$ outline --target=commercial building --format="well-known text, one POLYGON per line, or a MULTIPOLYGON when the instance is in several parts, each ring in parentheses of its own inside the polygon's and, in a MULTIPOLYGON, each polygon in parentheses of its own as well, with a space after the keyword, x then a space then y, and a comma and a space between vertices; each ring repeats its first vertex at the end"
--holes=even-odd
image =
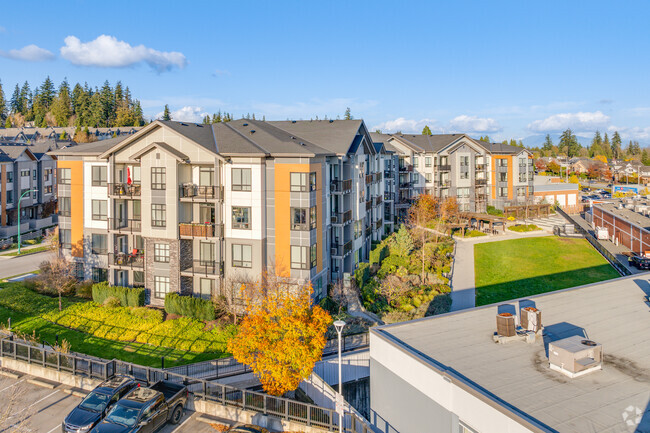
POLYGON ((544 203, 552 205, 557 205, 569 213, 577 213, 581 211, 583 207, 580 202, 579 191, 579 184, 575 183, 565 183, 560 177, 540 176, 536 176, 534 182, 534 204, 544 203))
POLYGON ((642 253, 650 250, 650 219, 648 216, 650 209, 650 203, 644 200, 634 200, 630 199, 617 202, 594 203, 591 209, 591 221, 593 227, 601 227, 607 230, 609 239, 616 243, 624 246, 634 252, 642 253))
POLYGON ((206 297, 221 293, 244 280, 257 280, 266 268, 293 280, 311 280, 318 298, 324 295, 327 284, 353 272, 360 262, 368 258, 372 240, 379 240, 385 232, 383 217, 383 162, 362 120, 338 121, 297 121, 265 122, 242 119, 237 121, 207 125, 168 121, 155 121, 132 135, 79 145, 54 151, 59 163, 60 235, 62 252, 77 264, 79 276, 129 286, 145 286, 149 291, 151 304, 161 304, 169 290, 206 297))
POLYGON ((650 432, 650 323, 648 319, 650 286, 647 279, 637 277, 623 278, 484 307, 370 329, 370 421, 379 432, 488 433, 560 432, 567 433, 650 432), (530 343, 516 337, 504 344, 495 343, 496 317, 501 311, 520 316, 521 307, 535 307, 540 311, 543 328, 530 343))

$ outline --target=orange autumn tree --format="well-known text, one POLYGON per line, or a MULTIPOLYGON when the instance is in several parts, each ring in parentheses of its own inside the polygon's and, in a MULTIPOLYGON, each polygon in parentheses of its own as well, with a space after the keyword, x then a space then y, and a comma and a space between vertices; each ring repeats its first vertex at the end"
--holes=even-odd
POLYGON ((250 366, 268 394, 279 396, 296 389, 302 381, 310 375, 316 362, 320 360, 326 342, 325 333, 332 320, 330 315, 319 306, 312 306, 311 298, 313 290, 310 283, 300 285, 292 284, 279 277, 268 274, 252 287, 242 287, 242 292, 246 305, 246 315, 240 323, 239 332, 227 342, 227 348, 237 361, 250 366))
POLYGON ((422 266, 421 275, 422 279, 424 279, 425 267, 425 244, 429 234, 427 227, 428 223, 438 216, 438 210, 440 207, 440 203, 437 198, 429 194, 420 194, 409 209, 409 222, 413 231, 419 234, 422 266))

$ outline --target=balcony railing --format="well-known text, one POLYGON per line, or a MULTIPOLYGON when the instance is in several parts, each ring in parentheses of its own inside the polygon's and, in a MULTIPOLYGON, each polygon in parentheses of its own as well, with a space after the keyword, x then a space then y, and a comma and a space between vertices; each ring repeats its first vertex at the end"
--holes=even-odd
POLYGON ((475 194, 475 200, 478 201, 483 201, 487 200, 487 194, 483 193, 479 193, 475 194))
POLYGON ((383 173, 381 172, 376 172, 378 173, 374 173, 374 178, 375 182, 380 182, 383 178, 383 173))
POLYGON ((348 211, 341 213, 332 213, 331 218, 332 225, 333 224, 344 224, 350 222, 352 219, 352 212, 353 211, 349 210, 348 211))
POLYGON ((447 164, 445 165, 438 165, 437 167, 439 171, 450 171, 451 169, 451 165, 447 164))
POLYGON ((179 196, 181 199, 202 200, 223 199, 223 193, 224 189, 223 186, 202 186, 194 184, 183 184, 179 186, 179 196))
POLYGON ((179 223, 179 232, 181 237, 202 237, 206 238, 219 237, 223 237, 223 224, 203 223, 179 223))
POLYGON ((219 262, 212 260, 205 260, 197 259, 185 264, 186 265, 182 267, 181 272, 186 273, 205 275, 214 275, 216 276, 223 275, 223 262, 219 262))
POLYGON ((413 170, 413 165, 402 165, 404 166, 400 166, 399 169, 400 172, 412 172, 413 170))
POLYGON ((382 203, 383 199, 382 196, 375 196, 374 199, 374 206, 377 206, 382 203))
POLYGON ((384 194, 384 201, 394 201, 395 194, 394 193, 390 193, 386 192, 384 194))
POLYGON ((435 182, 435 186, 440 187, 448 187, 451 185, 451 181, 449 180, 436 180, 435 182))
POLYGON ((331 245, 331 255, 335 257, 343 257, 350 253, 352 250, 352 241, 349 241, 343 245, 339 244, 338 245, 336 242, 331 245))
POLYGON ((116 183, 108 184, 108 192, 109 196, 122 198, 123 197, 139 197, 141 194, 141 186, 142 185, 138 184, 116 183))
POLYGON ((478 185, 486 185, 487 183, 487 179, 475 179, 475 184, 478 185))
POLYGON ((330 191, 334 193, 339 193, 350 192, 352 189, 352 181, 353 180, 350 179, 346 180, 332 180, 330 184, 330 191))
POLYGON ((365 180, 366 184, 372 184, 373 182, 373 175, 371 174, 369 174, 365 176, 365 180))
POLYGON ((410 182, 401 182, 399 186, 400 189, 410 189, 412 185, 412 182, 408 181, 410 182))
POLYGON ((383 221, 381 219, 375 222, 375 229, 381 229, 382 225, 383 225, 383 221))
POLYGON ((121 232, 141 232, 141 220, 137 219, 108 218, 109 226, 109 230, 121 232))
POLYGON ((482 171, 486 169, 486 164, 476 164, 475 166, 475 170, 478 171, 482 171))
POLYGON ((139 250, 133 253, 109 253, 109 264, 116 266, 124 267, 137 268, 144 268, 144 251, 139 250))
POLYGON ((391 178, 393 177, 392 170, 388 169, 384 170, 384 177, 387 178, 391 178))

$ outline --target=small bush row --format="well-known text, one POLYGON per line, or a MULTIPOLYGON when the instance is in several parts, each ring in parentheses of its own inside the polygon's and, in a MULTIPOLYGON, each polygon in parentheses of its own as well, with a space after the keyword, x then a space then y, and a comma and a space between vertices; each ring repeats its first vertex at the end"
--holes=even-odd
POLYGON ((103 282, 92 285, 92 298, 95 303, 102 304, 109 298, 113 297, 119 299, 119 305, 127 307, 140 307, 145 305, 145 290, 141 288, 131 288, 119 286, 110 286, 107 282, 103 282))
POLYGON ((198 320, 207 321, 214 320, 215 316, 214 304, 209 300, 199 298, 190 296, 183 296, 176 293, 168 293, 165 298, 165 311, 169 314, 191 317, 198 320))

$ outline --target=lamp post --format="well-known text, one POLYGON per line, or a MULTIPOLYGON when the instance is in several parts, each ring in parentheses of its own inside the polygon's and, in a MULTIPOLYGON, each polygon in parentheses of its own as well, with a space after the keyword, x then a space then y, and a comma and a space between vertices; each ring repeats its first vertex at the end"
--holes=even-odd
POLYGON ((338 320, 333 323, 338 335, 338 382, 339 394, 337 400, 337 411, 339 414, 339 433, 343 433, 343 408, 342 403, 343 399, 342 392, 342 374, 341 347, 341 334, 343 329, 346 324, 343 320, 338 320))
POLYGON ((18 251, 18 255, 20 255, 21 249, 21 237, 20 216, 21 218, 20 204, 23 197, 27 194, 38 191, 38 189, 30 189, 24 192, 23 192, 18 201, 18 251))

